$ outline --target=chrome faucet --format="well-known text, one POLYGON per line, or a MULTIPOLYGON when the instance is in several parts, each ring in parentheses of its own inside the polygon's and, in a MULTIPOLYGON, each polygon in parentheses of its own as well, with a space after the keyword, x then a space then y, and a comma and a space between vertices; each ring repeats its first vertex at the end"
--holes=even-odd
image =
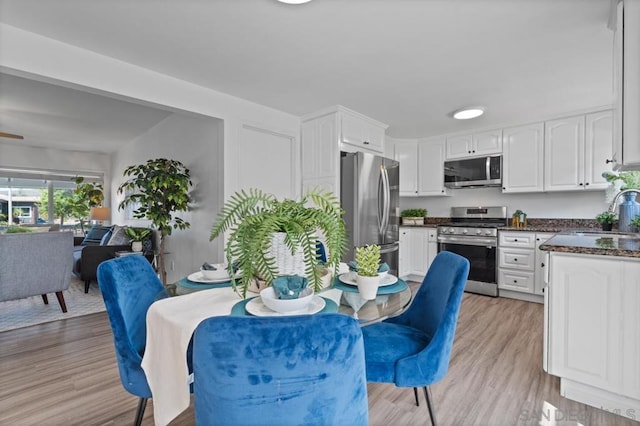
POLYGON ((636 189, 627 189, 618 193, 614 198, 608 209, 608 211, 612 213, 614 212, 617 205, 618 200, 623 194, 631 192, 635 192, 640 195, 640 190, 636 189))

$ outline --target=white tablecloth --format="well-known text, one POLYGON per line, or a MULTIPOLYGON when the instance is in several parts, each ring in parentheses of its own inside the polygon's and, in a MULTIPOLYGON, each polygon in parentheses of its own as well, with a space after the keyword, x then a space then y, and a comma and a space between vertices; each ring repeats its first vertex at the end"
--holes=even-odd
MULTIPOLYGON (((147 335, 145 352, 142 363, 153 397, 154 419, 156 425, 166 425, 190 405, 189 376, 186 355, 188 344, 198 324, 207 317, 226 315, 230 314, 232 306, 242 299, 230 288, 219 288, 200 291, 182 296, 167 298, 153 303, 147 314, 147 335)), ((339 304, 341 291, 334 289, 322 292, 322 296, 330 298, 339 304)))

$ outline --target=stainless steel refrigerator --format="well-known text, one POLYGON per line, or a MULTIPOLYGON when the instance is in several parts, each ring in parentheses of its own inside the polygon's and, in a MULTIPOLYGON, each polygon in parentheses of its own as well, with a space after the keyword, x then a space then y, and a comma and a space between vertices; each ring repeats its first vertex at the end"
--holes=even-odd
POLYGON ((343 261, 347 262, 355 258, 355 247, 374 244, 381 245, 382 261, 389 265, 391 274, 398 275, 399 223, 399 163, 394 160, 362 152, 352 153, 341 152, 341 179, 340 184, 341 204, 345 212, 344 216, 349 242, 343 261))

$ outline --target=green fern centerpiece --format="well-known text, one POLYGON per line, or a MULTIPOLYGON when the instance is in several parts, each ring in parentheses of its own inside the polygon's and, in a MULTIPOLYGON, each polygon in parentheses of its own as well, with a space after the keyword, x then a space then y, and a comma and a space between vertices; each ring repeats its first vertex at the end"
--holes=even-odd
MULTIPOLYGON (((270 284, 280 273, 276 259, 272 252, 272 243, 276 234, 284 233, 283 241, 291 255, 301 252, 304 263, 304 272, 315 291, 319 291, 322 285, 316 244, 321 234, 327 250, 327 262, 325 266, 337 273, 341 257, 346 247, 346 232, 339 200, 330 192, 318 190, 311 190, 298 201, 287 199, 279 201, 275 196, 253 188, 247 192, 243 190, 234 194, 224 205, 213 226, 210 238, 212 240, 229 230, 230 232, 225 251, 228 265, 236 265, 243 297, 246 297, 247 290, 255 276, 270 284)), ((230 269, 234 290, 239 293, 236 274, 230 269)))

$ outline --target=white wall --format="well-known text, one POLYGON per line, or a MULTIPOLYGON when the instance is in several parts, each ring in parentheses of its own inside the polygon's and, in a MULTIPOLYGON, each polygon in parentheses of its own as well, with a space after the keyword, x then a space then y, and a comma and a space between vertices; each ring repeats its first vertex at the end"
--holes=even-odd
MULTIPOLYGON (((243 152, 239 149, 243 126, 249 126, 278 134, 292 136, 294 144, 299 144, 300 124, 299 117, 206 88, 26 31, 0 23, 0 68, 3 72, 144 104, 164 106, 175 112, 189 112, 222 120, 225 125, 217 127, 218 139, 224 146, 218 158, 224 166, 222 170, 208 162, 211 148, 204 139, 195 137, 194 141, 188 142, 175 133, 173 138, 163 137, 157 134, 152 138, 153 130, 145 136, 145 142, 139 141, 114 156, 112 176, 119 178, 124 167, 164 155, 186 162, 198 181, 198 191, 214 191, 208 186, 215 175, 219 186, 213 194, 202 199, 201 209, 191 213, 192 230, 181 236, 171 236, 170 250, 175 261, 175 271, 169 271, 169 281, 187 275, 205 260, 213 261, 221 259, 211 243, 206 243, 218 203, 233 194, 238 189, 238 176, 246 171, 241 168, 243 152), (213 259, 204 256, 219 256, 213 259), (196 239, 191 248, 192 238, 196 239)), ((165 123, 161 123, 165 131, 172 132, 168 125, 178 118, 173 117, 165 123)), ((270 167, 279 167, 277 162, 285 159, 270 159, 270 167)), ((112 222, 118 223, 122 218, 117 214, 112 222)), ((259 174, 269 173, 266 167, 259 174)), ((111 188, 118 186, 115 180, 111 188)), ((112 200, 114 206, 117 200, 112 200)))
MULTIPOLYGON (((126 167, 137 164, 144 164, 148 159, 168 158, 180 161, 189 169, 193 186, 191 191, 192 201, 192 210, 177 215, 190 223, 191 227, 186 230, 173 230, 171 236, 166 237, 166 262, 168 282, 173 282, 198 269, 204 261, 219 262, 223 261, 222 245, 221 241, 209 242, 210 230, 222 202, 223 156, 222 121, 218 119, 172 114, 113 156, 113 177, 111 188, 114 195, 112 202, 115 207, 123 200, 123 195, 117 193, 117 188, 125 179, 123 172, 126 167)), ((124 212, 116 209, 112 213, 112 223, 134 226, 149 226, 151 222, 144 220, 126 220, 124 212)))
POLYGON ((448 190, 453 195, 449 197, 401 197, 400 202, 401 209, 412 208, 426 208, 430 217, 449 217, 451 206, 507 206, 509 217, 517 208, 523 211, 531 218, 574 218, 595 219, 595 216, 608 208, 608 204, 605 200, 605 191, 562 192, 542 193, 510 194, 503 194, 500 188, 471 188, 448 190))

